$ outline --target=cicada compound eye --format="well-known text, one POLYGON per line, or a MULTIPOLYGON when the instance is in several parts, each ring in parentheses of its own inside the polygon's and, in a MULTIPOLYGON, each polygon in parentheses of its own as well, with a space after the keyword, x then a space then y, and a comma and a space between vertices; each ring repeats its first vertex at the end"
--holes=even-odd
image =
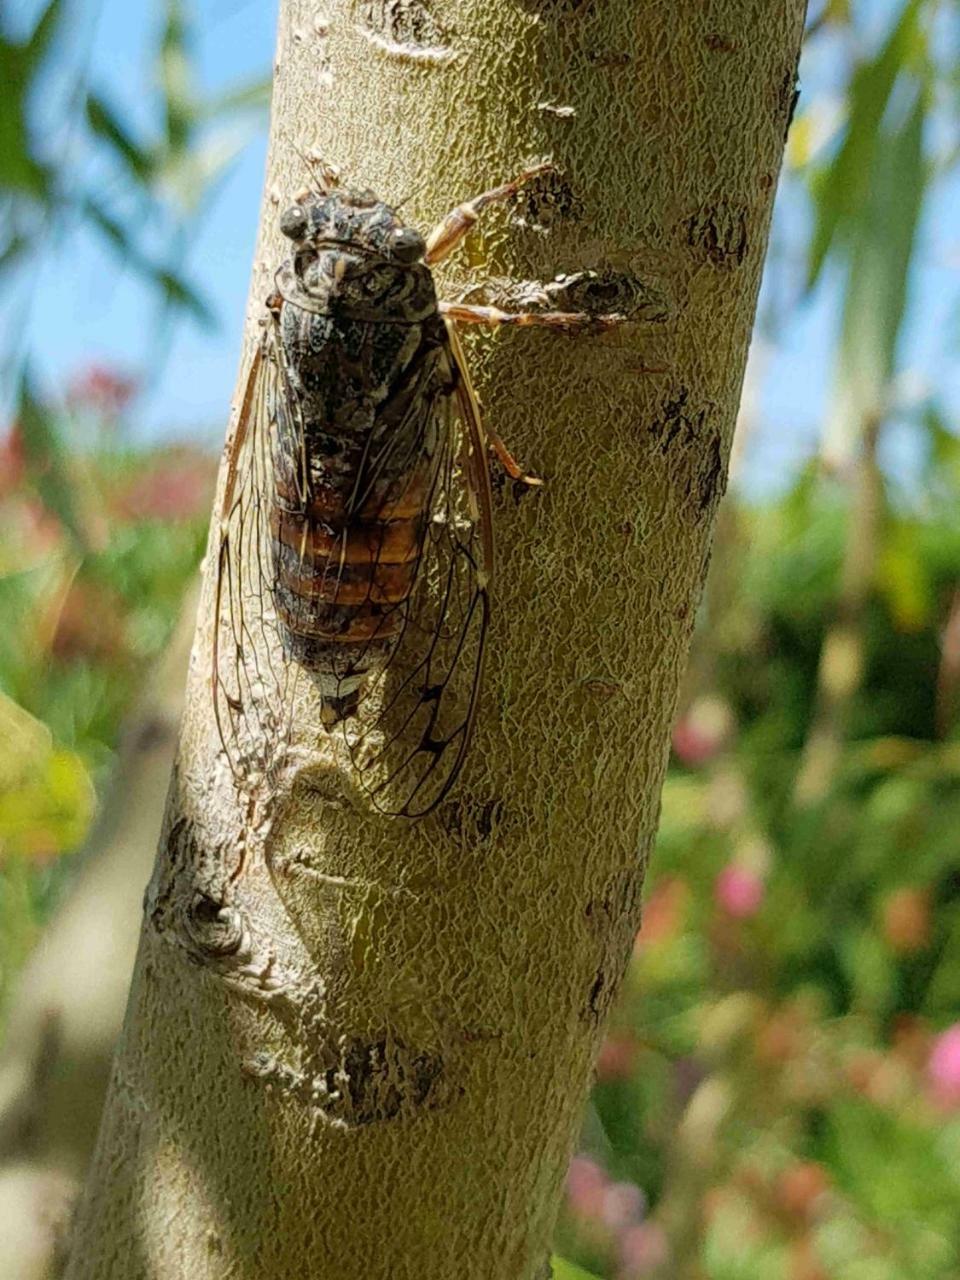
POLYGON ((307 230, 308 223, 307 214, 301 205, 297 204, 288 208, 281 216, 279 225, 281 233, 291 239, 296 240, 303 238, 307 230))
POLYGON ((425 240, 421 234, 413 228, 399 227, 390 234, 389 247, 392 256, 399 261, 405 263, 413 263, 421 259, 426 250, 425 240))

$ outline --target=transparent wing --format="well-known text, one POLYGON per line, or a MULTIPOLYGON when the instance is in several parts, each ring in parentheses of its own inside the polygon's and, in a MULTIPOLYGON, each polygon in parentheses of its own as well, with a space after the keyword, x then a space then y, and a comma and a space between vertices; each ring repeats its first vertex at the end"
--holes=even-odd
POLYGON ((420 457, 432 453, 413 589, 402 605, 401 631, 382 673, 361 701, 356 716, 344 722, 343 731, 360 784, 381 812, 411 818, 423 817, 443 800, 458 778, 471 740, 478 705, 489 616, 489 594, 493 556, 491 492, 484 437, 478 406, 455 329, 448 325, 449 351, 458 372, 456 391, 438 398, 424 425, 424 434, 438 432, 434 451, 422 440, 420 457))
MULTIPOLYGON (((419 818, 441 803, 458 777, 471 739, 478 701, 488 620, 493 548, 490 486, 482 424, 457 335, 451 328, 447 353, 458 370, 455 390, 429 390, 444 385, 432 357, 404 389, 391 429, 369 439, 339 499, 341 530, 305 516, 317 500, 296 395, 287 376, 276 322, 270 322, 251 363, 235 431, 230 442, 217 552, 212 691, 219 738, 239 786, 271 782, 289 741, 298 680, 309 680, 326 705, 346 700, 368 666, 355 707, 339 722, 356 778, 377 809, 389 815, 419 818), (278 625, 275 551, 278 477, 295 534, 287 543, 284 577, 296 581, 295 598, 283 595, 286 624, 278 625), (358 563, 348 560, 366 520, 379 539, 358 563), (394 538, 412 540, 412 564, 395 563, 394 538), (346 640, 352 627, 365 637, 360 647, 323 641, 339 630, 346 640), (303 648, 291 650, 291 626, 303 648)), ((323 714, 318 712, 315 735, 324 737, 323 714)), ((309 736, 308 726, 298 723, 297 738, 309 736)))
POLYGON ((273 462, 270 443, 281 415, 290 412, 274 325, 268 325, 251 361, 235 430, 227 449, 227 473, 221 506, 216 568, 211 683, 215 719, 220 741, 237 783, 250 784, 272 772, 287 737, 292 682, 297 674, 283 658, 272 600, 273 571, 270 556, 270 514, 273 498, 273 462))

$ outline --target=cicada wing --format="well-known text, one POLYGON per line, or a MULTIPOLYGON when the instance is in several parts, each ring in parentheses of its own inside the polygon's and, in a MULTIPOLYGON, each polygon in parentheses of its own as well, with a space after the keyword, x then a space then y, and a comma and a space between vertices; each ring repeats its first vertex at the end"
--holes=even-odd
POLYGON ((219 740, 238 785, 251 784, 256 778, 269 775, 287 735, 292 674, 282 655, 272 598, 274 572, 271 555, 270 515, 274 492, 273 436, 283 425, 283 415, 290 412, 281 355, 274 330, 268 326, 253 355, 234 432, 227 446, 226 473, 220 511, 215 570, 211 684, 214 714, 219 740))
POLYGON ((456 333, 451 330, 448 351, 458 371, 456 391, 438 395, 423 428, 422 451, 433 450, 413 590, 403 605, 402 628, 382 676, 361 702, 355 722, 345 726, 346 739, 360 783, 382 813, 411 818, 423 817, 444 799, 459 776, 472 736, 479 700, 489 617, 489 596, 493 555, 492 506, 485 443, 478 407, 456 333))

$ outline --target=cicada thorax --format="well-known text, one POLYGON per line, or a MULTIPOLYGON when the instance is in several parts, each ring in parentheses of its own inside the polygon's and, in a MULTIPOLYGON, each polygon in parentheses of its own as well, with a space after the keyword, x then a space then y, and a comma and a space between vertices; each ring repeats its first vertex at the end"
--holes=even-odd
POLYGON ((275 489, 271 517, 274 601, 285 652, 317 679, 327 726, 354 714, 368 680, 386 666, 404 630, 436 492, 439 421, 456 381, 429 271, 423 265, 368 264, 345 251, 329 250, 288 263, 278 277, 282 296, 274 312, 277 331, 276 357, 284 364, 286 403, 278 407, 273 444, 275 489))

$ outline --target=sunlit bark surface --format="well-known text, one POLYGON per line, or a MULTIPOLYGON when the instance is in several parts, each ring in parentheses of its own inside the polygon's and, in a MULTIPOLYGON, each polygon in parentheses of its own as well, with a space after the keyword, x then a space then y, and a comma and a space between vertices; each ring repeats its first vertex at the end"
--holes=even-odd
POLYGON ((248 353, 282 252, 277 213, 309 178, 302 155, 315 150, 355 185, 371 187, 425 229, 449 206, 544 159, 556 167, 510 207, 496 210, 439 275, 444 293, 509 306, 538 295, 626 315, 630 323, 602 337, 513 330, 469 339, 470 358, 487 417, 546 485, 524 496, 503 485, 494 497, 498 558, 488 670, 477 737, 456 793, 418 824, 376 817, 315 725, 308 693, 294 718, 298 750, 276 788, 253 796, 237 792, 212 725, 209 678, 213 593, 209 577, 195 646, 179 760, 151 892, 121 1051, 67 1273, 71 1280, 371 1280, 529 1280, 546 1275, 552 1225, 598 1042, 637 927, 642 879, 656 820, 671 720, 720 498, 794 84, 803 0, 715 0, 702 4, 624 0, 332 0, 282 2, 272 142, 249 310, 248 353))

